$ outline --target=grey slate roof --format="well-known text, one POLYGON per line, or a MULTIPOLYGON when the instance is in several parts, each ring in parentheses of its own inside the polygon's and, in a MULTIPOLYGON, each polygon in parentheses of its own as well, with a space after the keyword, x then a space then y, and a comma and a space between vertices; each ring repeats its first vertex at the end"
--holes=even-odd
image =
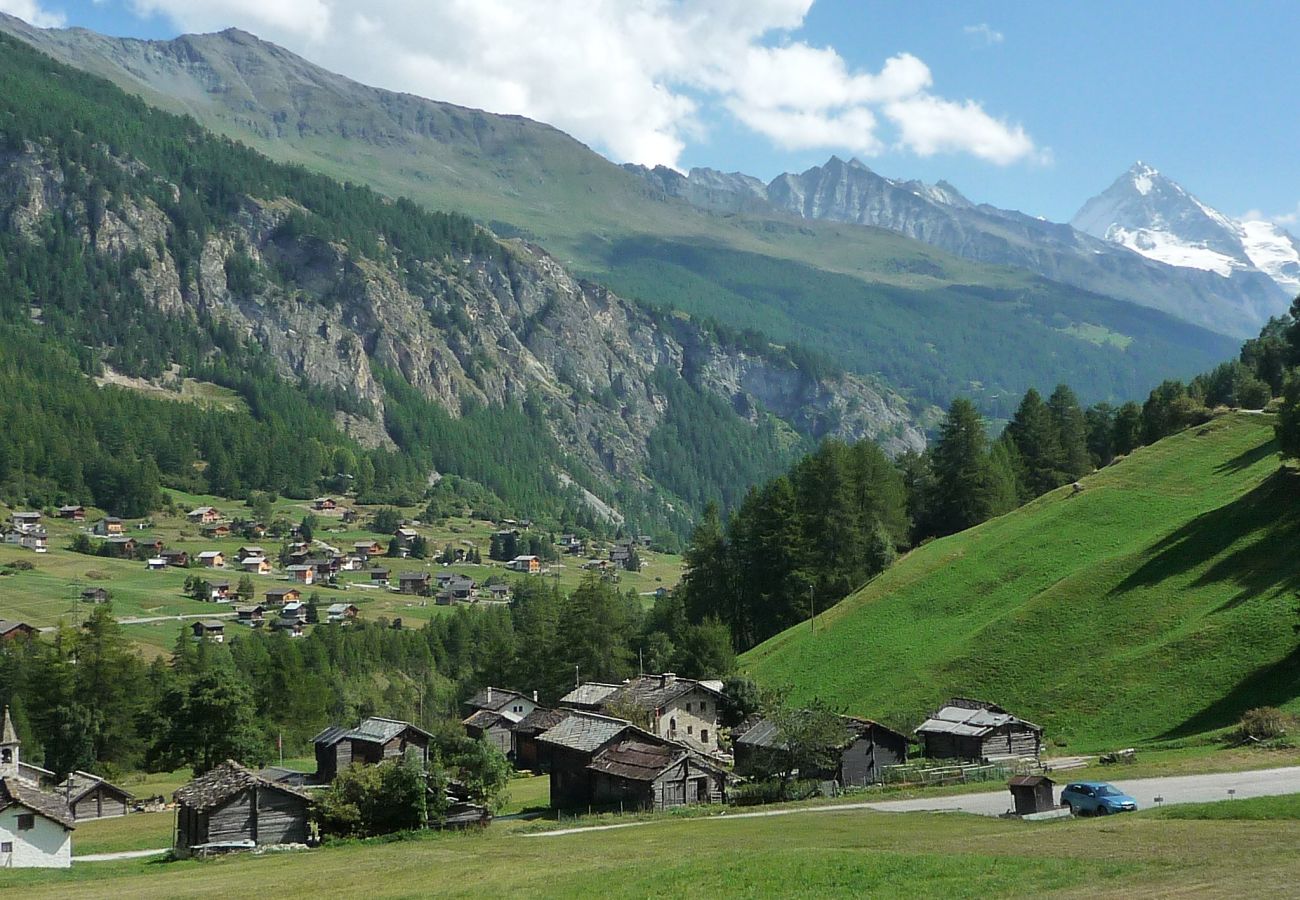
POLYGON ((620 689, 623 685, 589 682, 581 685, 562 697, 559 702, 564 705, 597 707, 608 697, 620 689))
POLYGON ((70 805, 74 804, 89 792, 102 785, 119 795, 128 800, 133 799, 133 795, 128 791, 91 773, 80 771, 75 771, 66 778, 56 789, 59 796, 64 799, 70 805))
MULTIPOLYGON (((776 724, 765 718, 759 720, 747 730, 734 739, 736 743, 754 747, 771 748, 781 748, 785 746, 776 724)), ((859 737, 873 729, 878 729, 892 734, 905 741, 906 735, 872 720, 846 716, 839 716, 845 727, 845 747, 859 737)))
POLYGON ((520 719, 517 715, 509 712, 481 709, 476 711, 462 721, 462 724, 484 730, 490 728, 499 723, 504 723, 508 726, 514 725, 520 719))
POLYGON ((515 733, 532 734, 539 734, 552 728, 559 724, 572 713, 566 710, 537 707, 514 726, 515 733))
POLYGON ((32 627, 21 621, 0 619, 0 635, 6 634, 12 631, 32 627))
POLYGON ((526 700, 523 694, 511 690, 494 687, 486 687, 479 690, 475 695, 465 702, 465 705, 473 709, 488 710, 499 710, 508 705, 515 700, 526 700), (487 698, 491 691, 491 700, 487 698))
POLYGON ((417 726, 404 721, 372 716, 362 721, 357 727, 350 729, 343 726, 333 725, 326 728, 313 738, 313 744, 331 746, 344 739, 357 740, 373 743, 385 743, 409 728, 430 739, 430 734, 417 726))
MULTIPOLYGON (((1010 714, 991 703, 974 708, 964 705, 948 705, 933 714, 914 730, 919 734, 938 734, 945 733, 969 737, 984 737, 1000 727, 1010 724, 1017 724, 1035 731, 1042 731, 1039 726, 1010 714)), ((967 704, 973 701, 962 701, 967 704)))
POLYGON ((0 811, 12 806, 21 806, 60 824, 67 830, 75 829, 75 820, 69 807, 61 797, 42 791, 31 785, 16 778, 0 778, 0 811))
POLYGON ((644 710, 653 710, 663 708, 676 699, 698 689, 721 697, 720 693, 702 682, 691 679, 677 678, 668 679, 660 675, 639 675, 603 699, 603 704, 630 704, 644 710))
POLYGON ((233 760, 228 760, 176 790, 173 795, 176 802, 201 811, 209 810, 219 805, 230 797, 252 786, 275 790, 311 802, 312 798, 306 792, 285 784, 280 784, 263 778, 233 760))
POLYGON ((586 767, 590 770, 634 781, 653 781, 666 769, 680 762, 688 754, 680 747, 669 744, 650 743, 633 738, 620 741, 599 753, 586 767))
POLYGON ((594 752, 607 744, 628 729, 634 727, 628 721, 586 712, 574 712, 560 723, 540 734, 537 740, 570 749, 586 752, 594 752))

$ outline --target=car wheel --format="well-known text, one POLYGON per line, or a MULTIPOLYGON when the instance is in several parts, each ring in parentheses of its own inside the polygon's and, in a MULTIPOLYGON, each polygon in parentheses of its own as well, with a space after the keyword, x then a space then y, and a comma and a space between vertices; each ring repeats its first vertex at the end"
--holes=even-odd
POLYGON ((1080 815, 1079 809, 1073 804, 1067 804, 1069 808, 1071 815, 1076 817, 1080 815))
POLYGON ((1109 809, 1104 805, 1098 805, 1095 810, 1095 815, 1100 816, 1104 816, 1109 814, 1109 809))

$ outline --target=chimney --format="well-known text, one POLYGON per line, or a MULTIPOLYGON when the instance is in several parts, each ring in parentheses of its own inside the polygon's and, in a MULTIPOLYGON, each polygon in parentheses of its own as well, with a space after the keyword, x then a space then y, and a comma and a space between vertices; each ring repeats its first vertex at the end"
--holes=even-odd
POLYGON ((493 689, 490 685, 486 689, 486 702, 490 704, 493 700, 493 689))
POLYGON ((665 687, 671 684, 675 681, 676 677, 675 673, 671 672, 665 672, 660 675, 660 679, 661 687, 665 687))

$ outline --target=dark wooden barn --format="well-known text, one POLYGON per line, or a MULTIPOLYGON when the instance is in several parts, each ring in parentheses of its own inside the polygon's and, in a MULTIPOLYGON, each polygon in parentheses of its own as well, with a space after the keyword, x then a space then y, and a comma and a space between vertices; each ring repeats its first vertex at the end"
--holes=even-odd
MULTIPOLYGON (((909 740, 906 735, 872 720, 846 716, 840 716, 844 726, 844 742, 839 746, 835 766, 819 772, 801 773, 801 777, 834 780, 843 785, 864 785, 880 781, 883 767, 905 763, 907 759, 909 740)), ((768 720, 762 718, 733 741, 736 773, 748 777, 766 777, 779 770, 782 763, 780 757, 785 745, 776 725, 768 720)))
POLYGON ((1021 816, 1050 811, 1056 808, 1054 797, 1054 783, 1049 777, 1038 775, 1022 775, 1012 777, 1007 784, 1012 795, 1015 814, 1021 816))
POLYGON ((410 749, 418 752, 422 761, 428 762, 431 734, 407 722, 381 717, 369 717, 354 728, 330 725, 313 739, 317 764, 315 782, 328 783, 351 764, 373 765, 388 760, 402 758, 410 749))
POLYGON ((57 787, 56 791, 67 803, 77 821, 121 816, 130 813, 134 798, 131 793, 91 773, 76 771, 57 787))
POLYGON ((515 744, 515 768, 541 772, 549 772, 549 756, 545 751, 545 746, 539 743, 538 736, 563 721, 571 713, 567 710, 557 710, 537 707, 514 726, 515 744))
POLYGON ((581 808, 594 806, 651 809, 723 801, 727 784, 726 772, 706 757, 678 743, 657 736, 620 719, 574 710, 563 720, 537 737, 538 746, 550 762, 551 806, 557 809, 581 808))
POLYGON ((231 759, 174 792, 177 809, 175 852, 180 857, 190 856, 210 844, 258 846, 297 843, 305 843, 309 838, 308 813, 312 799, 300 789, 266 780, 231 759))
POLYGON ((935 759, 954 759, 980 761, 1039 757, 1042 744, 1042 730, 1040 726, 1014 716, 995 704, 964 698, 954 698, 928 718, 915 732, 922 740, 924 757, 935 759))

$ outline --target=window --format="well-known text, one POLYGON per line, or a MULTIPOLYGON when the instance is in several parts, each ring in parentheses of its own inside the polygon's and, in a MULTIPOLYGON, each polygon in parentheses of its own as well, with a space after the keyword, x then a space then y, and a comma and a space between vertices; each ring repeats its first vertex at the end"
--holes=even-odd
POLYGON ((11 763, 13 760, 11 748, 6 748, 0 751, 0 762, 7 763, 11 763))
POLYGON ((699 712, 703 713, 707 712, 707 702, 703 701, 699 705, 699 712))
POLYGON ((0 844, 0 853, 13 853, 13 846, 12 842, 4 842, 0 844))
POLYGON ((17 817, 17 827, 19 831, 32 830, 35 826, 35 819, 34 814, 19 814, 17 817))
POLYGON ((686 730, 688 735, 693 734, 693 726, 688 724, 686 730))
POLYGON ((709 733, 707 729, 702 729, 700 735, 701 742, 708 745, 709 739, 709 733))

